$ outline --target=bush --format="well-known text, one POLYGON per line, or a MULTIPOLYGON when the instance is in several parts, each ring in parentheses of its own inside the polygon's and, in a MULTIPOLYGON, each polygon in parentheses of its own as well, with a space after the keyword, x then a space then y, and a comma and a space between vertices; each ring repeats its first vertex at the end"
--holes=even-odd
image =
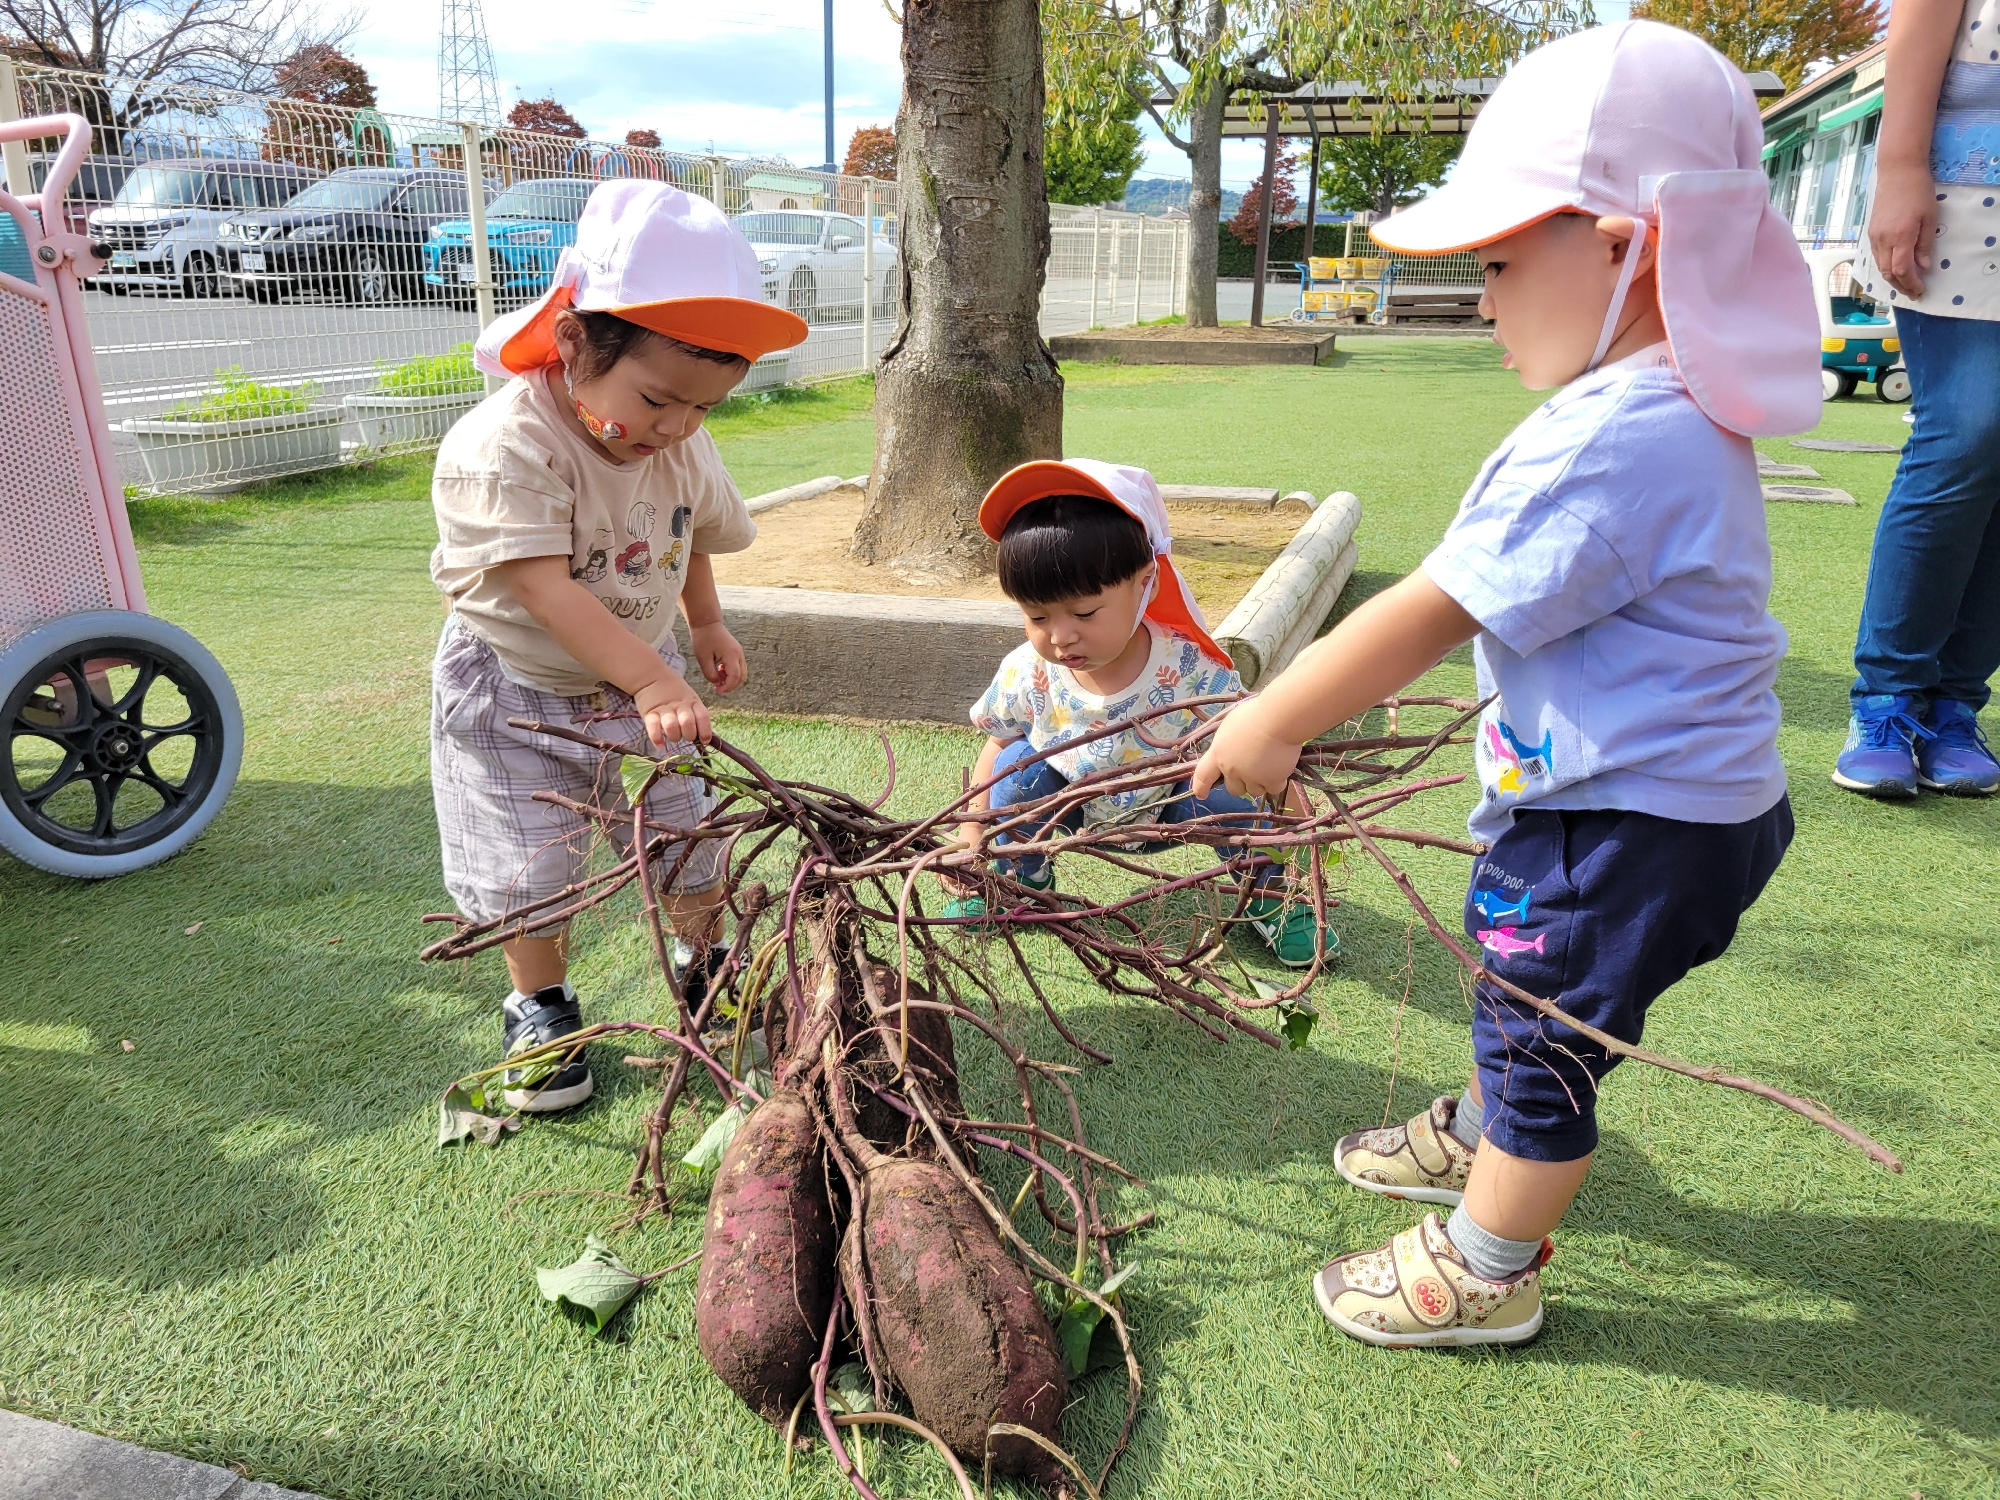
POLYGON ((221 388, 196 400, 180 403, 163 414, 163 420, 205 423, 220 423, 304 412, 312 407, 318 388, 310 383, 294 387, 262 384, 239 366, 231 366, 216 373, 221 388))
POLYGON ((483 379, 472 362, 473 345, 469 342, 455 346, 443 355, 420 355, 392 368, 385 368, 378 379, 379 391, 394 396, 413 397, 476 392, 483 390, 483 379))

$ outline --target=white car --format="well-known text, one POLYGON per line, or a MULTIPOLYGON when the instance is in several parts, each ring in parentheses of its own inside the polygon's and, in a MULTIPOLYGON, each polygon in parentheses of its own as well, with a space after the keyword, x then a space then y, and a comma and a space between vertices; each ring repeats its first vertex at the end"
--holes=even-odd
MULTIPOLYGON (((859 216, 805 210, 755 210, 738 214, 733 222, 750 242, 758 256, 766 299, 784 306, 810 322, 860 318, 866 232, 859 216)), ((897 252, 893 243, 879 232, 874 235, 875 315, 882 318, 891 309, 890 278, 897 252)))
POLYGON ((88 213, 88 233, 113 252, 104 270, 91 278, 90 286, 121 293, 136 289, 183 292, 189 296, 216 296, 225 289, 220 276, 225 259, 219 237, 221 226, 232 214, 281 206, 319 175, 286 163, 239 159, 185 158, 147 162, 131 171, 110 203, 88 213))

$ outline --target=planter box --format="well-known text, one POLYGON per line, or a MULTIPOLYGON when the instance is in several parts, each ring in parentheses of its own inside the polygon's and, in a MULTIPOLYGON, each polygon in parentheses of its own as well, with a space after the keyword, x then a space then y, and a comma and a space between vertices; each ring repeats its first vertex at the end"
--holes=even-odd
POLYGON ((122 430, 135 438, 153 488, 174 493, 215 493, 241 488, 257 479, 337 465, 341 458, 340 430, 344 415, 340 407, 228 422, 134 419, 121 424, 122 430))
POLYGON ((423 396, 398 396, 379 393, 352 394, 343 398, 343 405, 357 422, 362 447, 373 451, 395 447, 436 445, 461 416, 484 399, 483 390, 423 396))

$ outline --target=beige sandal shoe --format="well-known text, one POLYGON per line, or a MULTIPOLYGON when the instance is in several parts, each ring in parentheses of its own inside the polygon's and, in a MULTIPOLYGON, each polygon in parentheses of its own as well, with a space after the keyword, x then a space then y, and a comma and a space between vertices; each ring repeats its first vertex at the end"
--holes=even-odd
POLYGON ((1457 1096, 1441 1096, 1422 1114, 1401 1125, 1355 1132, 1343 1137, 1336 1146, 1335 1164, 1341 1178, 1363 1190, 1393 1198, 1457 1206, 1462 1200, 1475 1152, 1449 1130, 1457 1108, 1457 1096))
POLYGON ((1421 1223, 1397 1235, 1382 1249, 1350 1254, 1329 1262, 1314 1278, 1315 1301, 1328 1320, 1350 1336, 1386 1348, 1524 1343, 1540 1330, 1544 1318, 1538 1272, 1554 1252, 1547 1239, 1533 1264, 1504 1281, 1489 1281, 1471 1272, 1462 1262, 1437 1213, 1429 1213, 1421 1223))

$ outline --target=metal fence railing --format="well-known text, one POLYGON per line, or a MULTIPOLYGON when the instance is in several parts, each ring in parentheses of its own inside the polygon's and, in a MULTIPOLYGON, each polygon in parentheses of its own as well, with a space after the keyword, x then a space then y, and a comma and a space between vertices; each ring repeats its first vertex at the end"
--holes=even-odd
MULTIPOLYGON (((736 219, 759 252, 766 297, 799 311, 812 330, 802 346, 759 362, 745 390, 870 370, 893 332, 898 189, 891 182, 810 172, 775 163, 682 152, 42 68, 0 58, 0 119, 76 112, 94 125, 93 149, 65 203, 72 227, 111 247, 112 259, 85 295, 101 383, 125 482, 139 490, 197 492, 434 444, 486 388, 470 364, 470 344, 486 320, 543 292, 592 186, 617 177, 661 180, 710 198, 736 219)), ((1181 309, 1186 223, 1056 206, 1043 316, 1047 334, 1158 318, 1181 309)), ((52 157, 33 142, 7 151, 7 184, 16 195, 35 191, 52 157)))

